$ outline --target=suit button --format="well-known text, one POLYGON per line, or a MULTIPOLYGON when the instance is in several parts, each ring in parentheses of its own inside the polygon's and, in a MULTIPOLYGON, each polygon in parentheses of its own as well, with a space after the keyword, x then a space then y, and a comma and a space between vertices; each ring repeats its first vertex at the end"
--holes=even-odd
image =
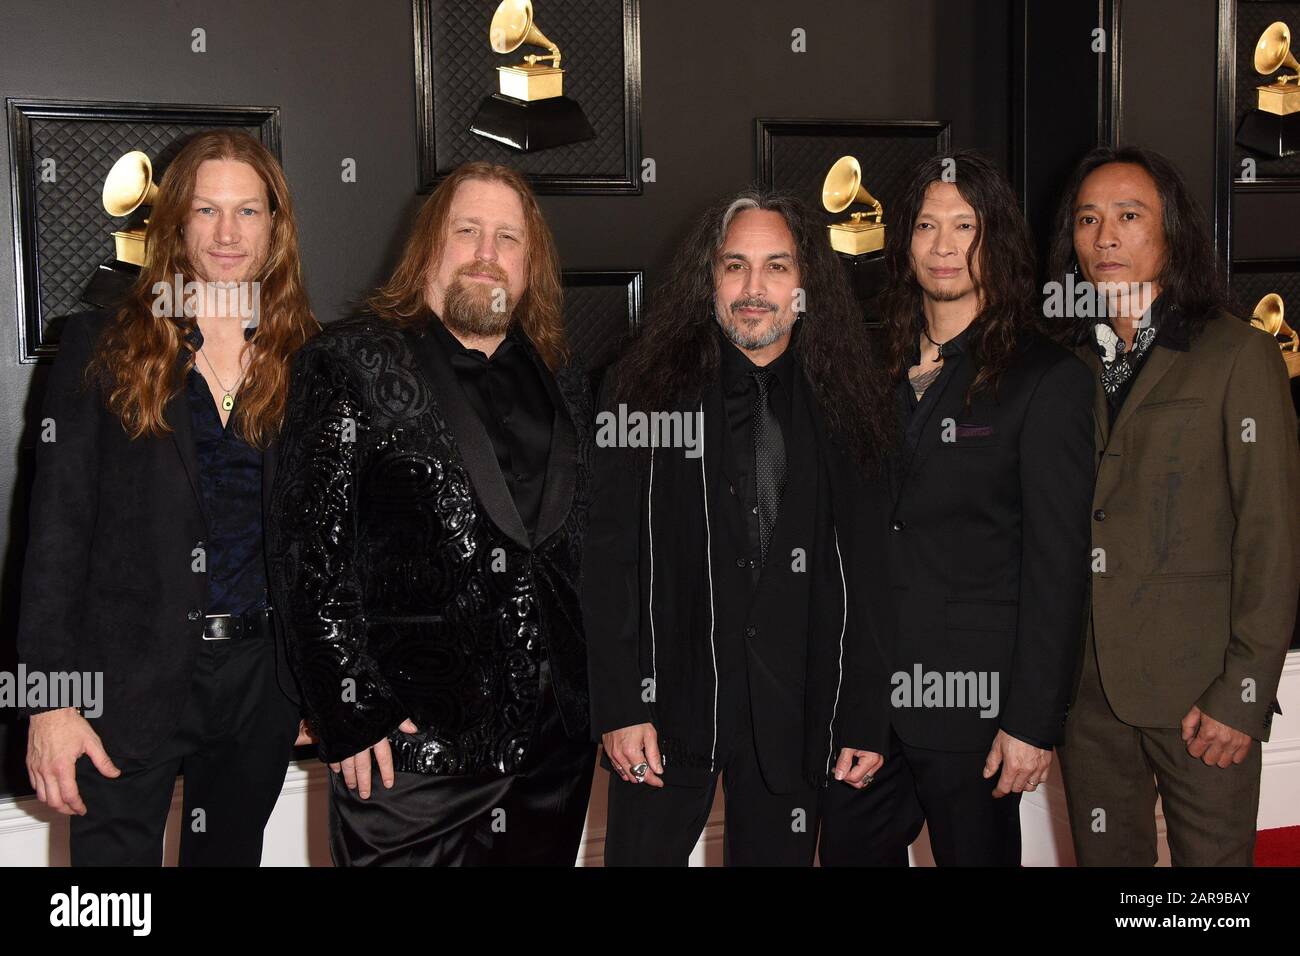
POLYGON ((747 567, 747 563, 746 559, 742 557, 738 557, 736 560, 736 566, 739 568, 743 568, 747 567))
POLYGON ((901 520, 895 520, 891 526, 892 530, 896 532, 900 532, 906 528, 906 522, 901 520))
POLYGON ((757 629, 755 625, 750 625, 745 628, 745 635, 750 638, 756 637, 757 633, 757 629))
POLYGON ((198 610, 190 610, 187 616, 190 621, 195 621, 199 620, 202 615, 198 610))
POLYGON ((1105 520, 1107 516, 1104 509, 1098 509, 1093 512, 1093 517, 1096 521, 1101 522, 1105 520))

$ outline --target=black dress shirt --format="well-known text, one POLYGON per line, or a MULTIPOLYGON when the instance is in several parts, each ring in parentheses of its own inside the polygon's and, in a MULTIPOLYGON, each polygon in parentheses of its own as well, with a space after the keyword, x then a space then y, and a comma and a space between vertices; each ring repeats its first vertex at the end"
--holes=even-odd
MULTIPOLYGON (((199 472, 199 483, 203 508, 207 518, 209 537, 202 545, 208 578, 208 614, 239 614, 269 605, 263 543, 262 485, 263 453, 246 442, 232 425, 239 399, 223 427, 213 393, 197 367, 204 359, 196 356, 196 364, 187 374, 186 387, 199 472)), ((203 345, 203 335, 196 324, 184 336, 198 349, 203 345)))
POLYGON ((555 410, 542 377, 531 355, 531 344, 516 323, 490 358, 480 350, 467 348, 434 315, 430 322, 434 339, 442 346, 464 394, 485 429, 521 519, 530 536, 534 534, 538 520, 549 457, 555 410))
POLYGON ((761 551, 754 455, 753 414, 758 395, 758 386, 752 372, 764 367, 771 373, 769 401, 777 417, 789 449, 793 376, 796 370, 794 352, 801 322, 796 322, 786 350, 765 367, 754 364, 742 350, 733 344, 719 325, 717 330, 720 340, 720 370, 727 424, 729 470, 736 480, 736 494, 729 497, 743 507, 750 546, 748 561, 752 578, 756 584, 761 568, 761 551))
MULTIPOLYGON (((944 363, 939 375, 918 400, 907 374, 903 376, 897 387, 899 423, 903 435, 904 455, 900 456, 899 464, 906 467, 915 451, 932 407, 967 350, 967 346, 973 325, 969 325, 961 333, 941 345, 939 351, 944 363)), ((921 361, 920 345, 918 341, 910 352, 910 362, 913 367, 921 361)))

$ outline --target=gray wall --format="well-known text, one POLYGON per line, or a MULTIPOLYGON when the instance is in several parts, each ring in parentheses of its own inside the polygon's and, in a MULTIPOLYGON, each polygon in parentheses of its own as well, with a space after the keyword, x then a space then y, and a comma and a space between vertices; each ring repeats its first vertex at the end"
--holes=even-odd
MULTIPOLYGON (((411 7, 407 0, 231 0, 221 4, 184 0, 4 0, 0 8, 0 96, 277 106, 281 111, 283 161, 296 201, 309 290, 320 319, 330 321, 385 273, 417 203, 411 7), (207 31, 207 53, 190 53, 190 31, 197 26, 207 31), (357 159, 357 183, 341 183, 340 161, 357 159)), ((643 151, 657 162, 658 178, 639 198, 544 197, 565 268, 645 269, 651 283, 691 215, 713 196, 736 188, 754 178, 754 117, 951 119, 954 145, 981 147, 1005 164, 1008 132, 1008 0, 820 0, 814 5, 772 0, 646 0, 642 3, 643 151), (792 54, 789 35, 796 26, 807 30, 808 53, 792 54)), ((31 423, 38 411, 43 367, 19 366, 11 233, 0 229, 0 532, 4 534, 0 650, 0 669, 11 669, 30 473, 31 423)), ((20 743, 0 716, 0 790, 26 786, 20 743)), ((0 222, 11 221, 9 170, 0 186, 0 222)), ((486 17, 496 0, 483 0, 486 17)))

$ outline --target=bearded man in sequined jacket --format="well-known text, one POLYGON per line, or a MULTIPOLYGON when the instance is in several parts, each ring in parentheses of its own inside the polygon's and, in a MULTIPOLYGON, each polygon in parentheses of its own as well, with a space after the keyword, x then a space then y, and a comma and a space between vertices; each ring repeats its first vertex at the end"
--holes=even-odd
POLYGON ((472 162, 453 171, 423 205, 394 275, 368 300, 368 313, 333 323, 296 356, 268 536, 272 580, 309 721, 331 770, 330 845, 335 865, 573 865, 583 828, 595 758, 589 738, 585 647, 577 589, 588 497, 592 410, 585 376, 568 358, 561 313, 561 286, 553 240, 527 182, 508 167, 472 162))

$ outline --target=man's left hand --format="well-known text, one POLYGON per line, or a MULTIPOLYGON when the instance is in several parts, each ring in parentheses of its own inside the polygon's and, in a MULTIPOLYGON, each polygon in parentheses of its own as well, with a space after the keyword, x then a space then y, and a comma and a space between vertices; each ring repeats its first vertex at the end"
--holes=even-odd
POLYGON ((1242 763, 1248 755, 1253 737, 1216 720, 1194 705, 1181 722, 1182 738, 1187 745, 1187 750, 1193 758, 1202 760, 1207 766, 1223 768, 1242 763))
POLYGON ((1001 768, 1001 775, 993 794, 993 798, 1000 798, 1012 793, 1035 792, 1037 785, 1046 781, 1052 760, 1052 751, 1040 749, 1009 735, 1004 730, 999 730, 987 756, 983 776, 987 780, 1001 768))

